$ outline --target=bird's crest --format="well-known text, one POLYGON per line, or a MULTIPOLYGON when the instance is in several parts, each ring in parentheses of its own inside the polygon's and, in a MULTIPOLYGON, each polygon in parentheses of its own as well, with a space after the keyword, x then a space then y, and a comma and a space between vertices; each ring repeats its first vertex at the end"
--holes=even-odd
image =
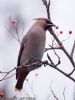
POLYGON ((46 18, 36 18, 33 20, 45 20, 50 23, 51 23, 51 20, 46 18))
POLYGON ((33 20, 45 20, 47 22, 47 26, 51 26, 49 25, 53 26, 57 26, 53 24, 50 19, 44 18, 36 18, 33 20))

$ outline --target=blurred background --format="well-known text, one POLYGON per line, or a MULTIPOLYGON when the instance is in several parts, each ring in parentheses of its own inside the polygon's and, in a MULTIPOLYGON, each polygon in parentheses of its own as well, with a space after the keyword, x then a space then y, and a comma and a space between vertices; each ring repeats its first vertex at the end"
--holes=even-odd
MULTIPOLYGON (((21 36, 22 31, 24 36, 26 33, 35 21, 33 19, 40 17, 47 17, 46 12, 45 6, 43 5, 42 0, 0 0, 0 70, 3 71, 8 71, 12 69, 16 66, 17 62, 17 59, 19 51, 20 46, 19 42, 12 36, 16 37, 15 32, 15 31, 12 26, 11 20, 15 20, 14 19, 19 22, 19 30, 18 30, 21 36)), ((16 81, 15 74, 13 77, 6 80, 0 81, 0 91, 4 91, 6 97, 10 98, 14 96, 18 97, 19 98, 24 96, 25 97, 32 97, 37 99, 35 100, 55 100, 51 91, 51 89, 53 90, 55 94, 59 99, 60 100, 64 100, 63 93, 65 87, 65 100, 73 100, 75 91, 74 87, 74 83, 63 75, 48 66, 46 67, 42 66, 42 67, 29 73, 29 74, 27 77, 28 81, 25 81, 24 84, 23 89, 21 93, 16 93, 15 91, 15 87, 16 81)), ((51 19, 53 23, 59 26, 59 30, 55 32, 63 31, 63 35, 60 36, 59 39, 62 40, 66 39, 69 35, 69 30, 72 30, 72 33, 69 39, 63 43, 67 51, 70 53, 73 43, 75 39, 75 15, 74 11, 75 7, 75 1, 73 0, 51 0, 51 19)), ((59 66, 61 69, 67 72, 69 72, 72 70, 72 66, 68 59, 62 51, 58 50, 57 52, 58 54, 61 58, 61 63, 59 66)), ((47 48, 48 44, 51 44, 52 37, 47 31, 46 42, 46 46, 47 48)), ((57 62, 57 59, 52 51, 47 52, 49 53, 52 58, 54 62, 57 62)), ((46 60, 47 58, 46 52, 43 57, 43 60, 46 60)), ((3 76, 3 74, 0 74, 0 80, 3 76)), ((75 74, 72 76, 75 77, 75 74)), ((16 71, 12 72, 15 73, 15 72, 16 71)), ((75 58, 75 53, 74 56, 75 58)))

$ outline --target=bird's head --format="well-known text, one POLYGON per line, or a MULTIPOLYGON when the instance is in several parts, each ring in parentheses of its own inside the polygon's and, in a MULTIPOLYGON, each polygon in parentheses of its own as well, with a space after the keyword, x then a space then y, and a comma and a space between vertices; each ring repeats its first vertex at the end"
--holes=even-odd
POLYGON ((49 19, 43 18, 37 18, 34 20, 37 20, 37 23, 46 30, 50 29, 49 28, 53 26, 54 28, 55 26, 49 19))

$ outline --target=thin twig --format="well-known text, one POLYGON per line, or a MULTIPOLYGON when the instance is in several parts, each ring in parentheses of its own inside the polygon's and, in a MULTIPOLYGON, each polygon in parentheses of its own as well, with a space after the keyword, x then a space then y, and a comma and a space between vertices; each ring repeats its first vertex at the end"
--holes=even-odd
MULTIPOLYGON (((16 37, 12 34, 10 35, 17 41, 18 41, 16 37)), ((5 27, 10 34, 11 32, 12 31, 8 29, 6 25, 5 27)))
POLYGON ((66 88, 64 88, 63 93, 64 100, 66 100, 65 97, 65 92, 66 88))
POLYGON ((60 64, 61 63, 60 58, 56 52, 55 53, 55 49, 54 48, 54 52, 58 59, 58 64, 60 64))
POLYGON ((48 59, 51 63, 52 64, 54 65, 54 63, 48 53, 47 54, 48 59))
MULTIPOLYGON (((36 69, 42 65, 47 65, 49 63, 46 61, 39 61, 41 62, 37 62, 30 64, 21 66, 15 67, 11 70, 7 72, 4 72, 0 71, 1 74, 6 74, 4 76, 0 81, 2 81, 9 78, 13 76, 15 74, 13 74, 10 76, 8 76, 10 73, 19 68, 27 68, 28 71, 32 71, 32 70, 36 69)), ((55 64, 50 64, 48 65, 54 67, 58 65, 59 64, 53 65, 55 64)))
POLYGON ((10 27, 13 27, 11 28, 15 31, 16 37, 12 34, 11 34, 12 30, 11 29, 6 27, 5 25, 5 27, 9 33, 10 33, 14 39, 18 41, 21 46, 21 38, 22 38, 25 27, 23 26, 24 24, 23 22, 19 28, 19 25, 21 22, 19 24, 18 19, 16 22, 15 20, 13 24, 11 17, 12 16, 9 17, 10 27), (22 30, 21 35, 19 32, 21 26, 22 30))
POLYGON ((5 79, 5 77, 6 79, 8 75, 13 71, 19 68, 26 68, 30 71, 31 71, 38 68, 39 67, 43 65, 47 65, 55 69, 64 75, 68 78, 72 80, 74 83, 75 81, 75 80, 72 76, 71 78, 71 73, 69 74, 66 73, 57 67, 59 65, 59 61, 57 64, 51 64, 47 61, 39 61, 41 62, 37 62, 30 64, 22 66, 20 66, 16 67, 6 73, 6 75, 3 71, 3 74, 2 71, 0 71, 3 75, 4 73, 5 75, 3 79, 0 80, 1 81, 5 79))
POLYGON ((44 52, 46 52, 46 51, 55 49, 56 50, 61 50, 61 47, 52 47, 50 48, 45 48, 44 52))
POLYGON ((57 100, 59 100, 59 99, 55 94, 51 87, 52 83, 52 81, 50 87, 51 93, 52 93, 54 98, 57 100))
POLYGON ((75 40, 71 51, 71 56, 73 59, 73 56, 75 48, 75 40))

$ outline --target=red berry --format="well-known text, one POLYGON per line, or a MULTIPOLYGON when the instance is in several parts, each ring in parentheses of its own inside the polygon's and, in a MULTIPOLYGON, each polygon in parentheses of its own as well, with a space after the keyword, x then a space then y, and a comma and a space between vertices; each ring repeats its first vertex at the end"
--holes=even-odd
POLYGON ((0 97, 3 97, 4 95, 4 93, 2 92, 0 92, 0 97))
POLYGON ((72 31, 69 31, 69 34, 72 34, 72 31))
POLYGON ((60 34, 63 34, 63 31, 60 31, 60 34))
POLYGON ((60 48, 64 48, 63 43, 62 45, 61 43, 60 48))
POLYGON ((59 27, 57 26, 54 27, 57 29, 59 29, 59 27))
POLYGON ((36 76, 38 76, 38 74, 36 72, 36 76))
POLYGON ((14 20, 12 20, 11 23, 14 24, 17 22, 14 20))

